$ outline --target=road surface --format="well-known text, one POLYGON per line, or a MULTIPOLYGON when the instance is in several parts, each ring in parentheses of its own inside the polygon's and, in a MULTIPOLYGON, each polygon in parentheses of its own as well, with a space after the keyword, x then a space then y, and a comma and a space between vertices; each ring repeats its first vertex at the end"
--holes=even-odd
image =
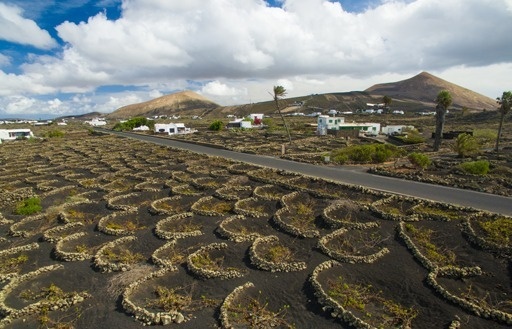
POLYGON ((452 204, 462 206, 466 206, 497 213, 512 216, 512 198, 474 191, 418 182, 370 174, 358 169, 340 166, 321 166, 291 161, 269 156, 265 156, 235 152, 223 149, 184 142, 154 136, 137 134, 125 132, 118 132, 100 128, 94 128, 99 131, 165 146, 187 150, 197 153, 228 158, 233 160, 297 173, 344 183, 358 185, 372 189, 385 192, 452 204))

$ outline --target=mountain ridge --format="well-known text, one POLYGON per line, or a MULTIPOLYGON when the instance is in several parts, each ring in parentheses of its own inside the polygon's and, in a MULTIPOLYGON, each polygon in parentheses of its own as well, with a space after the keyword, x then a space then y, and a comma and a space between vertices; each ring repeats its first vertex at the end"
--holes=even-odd
MULTIPOLYGON (((332 109, 343 111, 354 111, 365 108, 367 103, 381 103, 384 95, 392 98, 392 107, 414 112, 415 111, 434 110, 436 95, 442 90, 448 90, 452 95, 453 102, 451 108, 458 109, 466 108, 473 111, 492 110, 497 109, 495 100, 465 88, 442 79, 424 71, 410 78, 400 81, 376 84, 362 91, 336 92, 288 98, 283 100, 287 108, 282 111, 286 113, 298 111, 306 114, 323 110, 332 109), (300 102, 302 106, 292 106, 300 102)), ((108 119, 124 119, 136 116, 152 117, 162 115, 170 116, 174 115, 219 117, 228 115, 245 116, 252 113, 274 114, 275 106, 272 100, 257 103, 227 106, 221 106, 201 95, 192 91, 187 90, 162 96, 148 101, 124 106, 107 115, 108 119)))

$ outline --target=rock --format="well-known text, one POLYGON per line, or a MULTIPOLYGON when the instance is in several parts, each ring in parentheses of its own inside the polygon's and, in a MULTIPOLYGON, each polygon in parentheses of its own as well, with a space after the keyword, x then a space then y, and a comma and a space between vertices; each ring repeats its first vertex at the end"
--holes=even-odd
POLYGON ((185 321, 185 318, 182 313, 178 313, 176 316, 175 322, 179 324, 185 321))
POLYGON ((171 316, 169 315, 161 315, 161 321, 162 325, 167 325, 172 324, 173 321, 171 316))

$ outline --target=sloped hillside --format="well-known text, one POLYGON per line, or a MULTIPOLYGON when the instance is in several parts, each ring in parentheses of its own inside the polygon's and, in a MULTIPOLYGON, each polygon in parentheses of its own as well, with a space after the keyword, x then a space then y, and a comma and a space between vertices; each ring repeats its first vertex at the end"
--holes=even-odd
POLYGON ((196 93, 191 91, 183 91, 177 93, 166 95, 146 102, 128 105, 120 108, 108 115, 107 117, 111 119, 117 119, 128 118, 138 116, 142 116, 146 117, 160 115, 182 115, 185 113, 192 116, 195 115, 201 116, 220 106, 219 105, 196 93))
POLYGON ((423 72, 411 78, 396 82, 377 84, 365 90, 365 91, 374 95, 387 95, 394 99, 409 100, 413 100, 429 104, 433 104, 438 93, 442 90, 447 90, 451 93, 453 100, 453 107, 461 108, 465 107, 469 109, 480 110, 486 109, 491 110, 496 109, 496 104, 495 100, 437 77, 427 72, 423 72))

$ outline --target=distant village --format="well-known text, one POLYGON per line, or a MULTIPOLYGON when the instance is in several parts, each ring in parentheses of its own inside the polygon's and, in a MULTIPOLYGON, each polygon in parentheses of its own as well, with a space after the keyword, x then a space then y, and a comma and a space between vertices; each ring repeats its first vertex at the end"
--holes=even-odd
MULTIPOLYGON (((378 104, 366 103, 366 109, 357 110, 355 113, 351 111, 339 111, 332 109, 306 114, 300 112, 286 113, 285 116, 304 116, 316 118, 316 123, 310 123, 310 126, 316 127, 316 134, 320 136, 330 134, 339 137, 376 137, 380 135, 392 136, 402 134, 407 131, 413 130, 415 126, 405 125, 389 125, 381 126, 381 124, 376 122, 357 122, 345 119, 354 114, 365 115, 375 115, 388 114, 400 116, 405 114, 403 110, 391 110, 383 104, 378 104)), ((149 120, 164 120, 175 121, 165 123, 160 122, 154 124, 153 133, 158 134, 172 135, 187 134, 197 132, 195 128, 187 127, 183 122, 175 122, 180 119, 180 116, 154 116, 146 119, 149 120)), ((227 129, 260 129, 265 128, 264 121, 265 115, 262 113, 252 113, 244 117, 238 118, 230 113, 227 117, 230 120, 225 127, 227 129)), ((0 129, 0 143, 6 141, 35 137, 30 129, 0 129)), ((67 125, 67 119, 62 119, 56 122, 49 120, 44 121, 24 120, 0 121, 0 126, 6 126, 10 124, 18 124, 23 123, 36 126, 53 124, 60 125, 67 125)), ((107 119, 100 117, 96 117, 89 120, 84 120, 83 124, 93 127, 107 126, 107 119)), ((151 131, 149 127, 144 125, 133 128, 134 131, 151 131)), ((428 115, 435 115, 435 112, 419 112, 418 114, 423 116, 428 115)), ((300 102, 295 102, 291 104, 292 107, 303 106, 300 102)), ((202 119, 196 115, 193 120, 202 119)), ((121 123, 128 120, 120 120, 121 123)))

